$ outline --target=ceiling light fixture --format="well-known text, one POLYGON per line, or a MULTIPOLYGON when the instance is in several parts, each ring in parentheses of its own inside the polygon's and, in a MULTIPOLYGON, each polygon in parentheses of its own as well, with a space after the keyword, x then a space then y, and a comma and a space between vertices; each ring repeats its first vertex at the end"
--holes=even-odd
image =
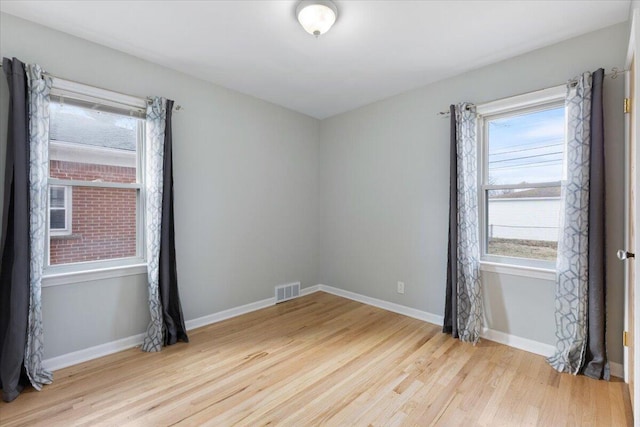
POLYGON ((337 18, 337 7, 331 0, 303 0, 298 5, 296 11, 297 18, 303 28, 309 33, 317 37, 327 32, 335 22, 337 18))

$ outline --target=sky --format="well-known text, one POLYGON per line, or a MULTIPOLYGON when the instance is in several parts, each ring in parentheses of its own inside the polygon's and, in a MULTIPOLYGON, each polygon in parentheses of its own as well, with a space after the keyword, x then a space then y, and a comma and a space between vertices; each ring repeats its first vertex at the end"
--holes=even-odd
POLYGON ((139 118, 90 109, 66 103, 63 105, 57 102, 50 102, 50 139, 55 140, 87 145, 122 149, 131 151, 136 149, 137 133, 139 118))
POLYGON ((76 115, 88 118, 95 121, 99 121, 122 128, 135 131, 137 128, 137 118, 102 111, 98 111, 69 104, 63 104, 54 101, 50 103, 50 113, 53 117, 63 113, 76 115))
POLYGON ((563 169, 563 155, 565 136, 565 119, 564 106, 556 108, 497 119, 489 121, 488 125, 489 139, 489 185, 549 182, 561 180, 563 169))

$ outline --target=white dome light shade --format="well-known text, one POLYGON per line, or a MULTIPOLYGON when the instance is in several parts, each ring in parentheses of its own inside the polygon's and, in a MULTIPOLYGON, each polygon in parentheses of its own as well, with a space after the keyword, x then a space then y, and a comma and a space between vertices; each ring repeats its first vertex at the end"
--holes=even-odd
POLYGON ((332 26, 336 20, 337 16, 337 8, 332 1, 311 0, 301 1, 298 6, 296 12, 298 20, 304 29, 309 33, 317 37, 327 32, 332 26))

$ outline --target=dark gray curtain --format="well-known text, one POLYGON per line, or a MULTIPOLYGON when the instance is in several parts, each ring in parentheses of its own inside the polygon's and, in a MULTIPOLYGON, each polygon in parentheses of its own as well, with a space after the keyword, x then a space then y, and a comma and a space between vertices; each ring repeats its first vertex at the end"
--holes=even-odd
POLYGON ((172 127, 171 120, 174 101, 167 99, 163 162, 163 191, 159 265, 159 289, 163 312, 164 332, 164 345, 173 345, 179 340, 188 342, 178 290, 175 243, 173 197, 172 148, 172 127))
POLYGON ((9 87, 9 114, 7 124, 7 137, 1 243, 2 257, 0 268, 0 384, 3 401, 10 402, 16 398, 27 382, 23 369, 26 340, 27 336, 30 287, 29 266, 30 241, 29 234, 29 190, 28 185, 29 163, 29 154, 27 84, 25 65, 17 59, 3 58, 3 68, 9 87))
POLYGON ((443 332, 451 334, 453 338, 458 338, 457 315, 457 230, 458 226, 457 215, 458 210, 457 205, 458 192, 457 191, 457 146, 455 105, 450 105, 450 189, 449 212, 448 255, 445 310, 443 328, 443 332))
POLYGON ((603 96, 603 88, 604 70, 600 69, 592 74, 592 97, 590 127, 591 131, 590 152, 589 194, 588 269, 588 315, 587 344, 584 363, 581 371, 584 375, 598 379, 610 379, 609 366, 606 349, 606 274, 605 217, 605 172, 603 96))

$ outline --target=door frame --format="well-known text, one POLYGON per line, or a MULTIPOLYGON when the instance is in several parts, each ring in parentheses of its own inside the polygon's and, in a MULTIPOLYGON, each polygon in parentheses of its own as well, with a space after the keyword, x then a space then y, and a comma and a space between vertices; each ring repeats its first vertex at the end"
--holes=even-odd
MULTIPOLYGON (((640 150, 638 149, 640 140, 640 108, 636 108, 634 104, 640 102, 640 80, 637 57, 635 63, 635 75, 627 71, 625 90, 625 96, 631 98, 633 119, 634 126, 631 130, 631 119, 629 115, 625 115, 625 194, 628 194, 629 174, 628 165, 629 155, 628 151, 629 137, 632 132, 636 143, 635 158, 636 166, 635 187, 637 192, 640 187, 640 174, 638 170, 640 163, 640 150), (629 80, 633 78, 634 88, 634 93, 629 93, 629 80)), ((639 269, 636 268, 634 287, 634 297, 632 303, 634 314, 633 343, 635 347, 633 357, 634 370, 633 374, 634 398, 633 406, 635 411, 638 407, 640 396, 640 352, 635 344, 640 342, 640 278, 639 269)), ((629 69, 631 63, 638 54, 636 49, 640 44, 640 9, 633 9, 630 36, 625 68, 629 69)), ((635 193, 635 251, 640 250, 640 222, 638 218, 640 211, 640 197, 635 193)), ((625 330, 628 330, 628 299, 629 293, 628 270, 625 265, 625 330)), ((625 381, 629 383, 628 370, 628 348, 624 347, 625 381)), ((627 235, 628 219, 627 197, 625 195, 625 236, 627 235)), ((637 425, 640 417, 634 414, 637 425)), ((625 245, 627 244, 625 237, 625 245)))

